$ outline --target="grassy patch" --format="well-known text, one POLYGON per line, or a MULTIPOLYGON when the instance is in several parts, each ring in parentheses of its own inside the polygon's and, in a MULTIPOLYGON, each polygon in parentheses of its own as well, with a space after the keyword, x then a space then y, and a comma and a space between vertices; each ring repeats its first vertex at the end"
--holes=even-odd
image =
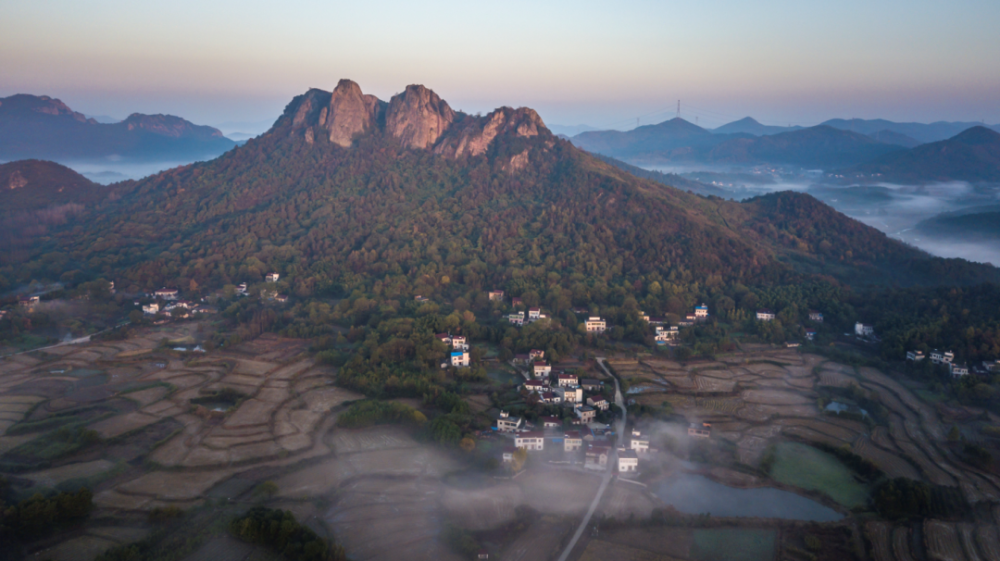
POLYGON ((925 389, 917 389, 912 392, 920 399, 928 403, 936 403, 944 400, 946 397, 936 392, 925 389))
POLYGON ((855 479, 851 470, 833 456, 810 446, 799 443, 784 442, 777 445, 770 474, 776 481, 808 490, 816 490, 824 493, 839 503, 849 508, 864 504, 869 494, 869 488, 855 479))
POLYGON ((693 543, 691 551, 691 559, 695 561, 771 561, 775 554, 775 534, 774 530, 755 529, 720 528, 722 529, 699 529, 693 531, 693 543))

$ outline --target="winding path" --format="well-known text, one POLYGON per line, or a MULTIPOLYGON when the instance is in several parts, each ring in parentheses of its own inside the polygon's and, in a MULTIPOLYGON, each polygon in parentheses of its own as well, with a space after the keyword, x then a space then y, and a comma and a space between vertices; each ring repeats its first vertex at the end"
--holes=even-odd
POLYGON ((604 493, 612 478, 617 461, 617 448, 623 444, 624 434, 626 423, 627 411, 617 378, 610 373, 604 364, 604 357, 595 359, 607 376, 615 382, 615 403, 622 411, 621 419, 616 422, 616 429, 617 441, 610 458, 600 485, 594 498, 578 528, 557 561, 566 561, 575 546, 588 525, 602 498, 604 493))

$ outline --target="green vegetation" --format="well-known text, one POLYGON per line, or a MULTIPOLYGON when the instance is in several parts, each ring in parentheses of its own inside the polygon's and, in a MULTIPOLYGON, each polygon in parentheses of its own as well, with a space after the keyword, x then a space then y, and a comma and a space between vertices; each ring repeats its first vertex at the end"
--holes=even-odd
POLYGON ((697 529, 693 531, 693 543, 691 551, 691 558, 696 561, 762 561, 774 559, 776 545, 775 534, 774 530, 756 529, 714 528, 712 529, 697 529))
POLYGON ((949 517, 968 513, 969 507, 960 490, 955 487, 943 487, 904 478, 894 478, 883 482, 877 486, 872 495, 873 505, 880 515, 891 520, 949 517))
POLYGON ((60 493, 47 499, 41 495, 36 495, 13 506, 6 506, 0 499, 0 542, 11 544, 34 540, 84 520, 89 514, 93 507, 91 490, 85 488, 73 493, 60 493))
POLYGON ((97 432, 86 428, 81 424, 65 426, 34 439, 11 450, 4 455, 5 462, 3 466, 4 471, 16 472, 46 464, 48 462, 73 453, 86 447, 100 442, 100 437, 97 432))
POLYGON ((348 559, 343 549, 318 536, 309 528, 300 524, 290 512, 262 507, 254 507, 244 515, 232 521, 230 525, 231 533, 243 540, 266 547, 282 555, 285 559, 299 561, 339 561, 348 559))
POLYGON ((820 491, 848 508, 864 505, 868 496, 868 487, 856 481, 849 469, 834 456, 807 445, 791 442, 783 442, 776 445, 773 465, 770 470, 770 476, 779 482, 809 490, 820 491))
POLYGON ((339 416, 337 420, 338 427, 355 428, 380 424, 410 424, 421 426, 428 420, 420 411, 401 403, 370 400, 363 400, 351 404, 350 408, 339 416))

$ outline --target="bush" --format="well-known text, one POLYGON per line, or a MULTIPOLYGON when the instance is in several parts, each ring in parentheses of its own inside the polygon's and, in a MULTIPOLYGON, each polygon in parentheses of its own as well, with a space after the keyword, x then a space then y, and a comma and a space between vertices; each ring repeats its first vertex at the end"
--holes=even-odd
POLYGON ((342 427, 349 428, 356 428, 382 424, 410 424, 422 426, 427 420, 423 413, 411 407, 401 403, 372 400, 362 400, 352 404, 349 409, 338 418, 337 424, 342 427))
POLYGON ((346 561, 347 557, 342 547, 336 545, 320 537, 307 527, 300 524, 290 512, 262 507, 253 507, 243 516, 236 519, 230 524, 230 532, 240 539, 269 548, 290 560, 303 561, 346 561))

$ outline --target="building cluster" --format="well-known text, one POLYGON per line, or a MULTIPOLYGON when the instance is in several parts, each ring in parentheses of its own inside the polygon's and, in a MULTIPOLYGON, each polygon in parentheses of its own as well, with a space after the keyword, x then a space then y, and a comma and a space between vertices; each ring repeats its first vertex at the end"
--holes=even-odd
POLYGON ((470 353, 470 347, 465 336, 453 335, 445 333, 435 335, 436 339, 450 348, 450 353, 448 361, 442 363, 440 368, 455 367, 463 368, 471 366, 470 353))
POLYGON ((177 316, 182 317, 197 314, 214 313, 216 310, 203 304, 200 304, 192 301, 179 299, 179 290, 172 288, 162 288, 146 295, 155 299, 153 302, 141 305, 142 312, 146 315, 169 317, 177 316))
POLYGON ((1000 359, 982 361, 981 365, 969 367, 967 364, 955 362, 955 354, 951 351, 942 351, 935 349, 927 356, 923 351, 917 350, 908 351, 906 354, 906 361, 919 362, 927 360, 936 365, 945 366, 949 374, 953 378, 959 378, 973 374, 981 376, 985 376, 1000 373, 1000 359))
MULTIPOLYGON (((280 303, 284 303, 288 301, 288 296, 279 292, 272 286, 260 287, 259 295, 262 300, 274 301, 280 303)), ((248 283, 244 282, 236 287, 236 296, 250 296, 248 283)), ((269 284, 275 284, 280 278, 280 273, 272 272, 265 275, 265 282, 269 284)))
POLYGON ((634 427, 625 444, 616 448, 615 435, 611 432, 592 429, 588 424, 582 424, 571 430, 564 430, 559 419, 552 417, 541 417, 536 427, 504 411, 500 411, 496 417, 496 430, 510 438, 511 444, 503 448, 501 459, 505 465, 512 465, 517 450, 522 449, 529 453, 547 453, 563 462, 581 463, 586 470, 605 471, 610 465, 621 474, 634 474, 638 472, 639 461, 655 450, 651 449, 649 437, 634 427))

